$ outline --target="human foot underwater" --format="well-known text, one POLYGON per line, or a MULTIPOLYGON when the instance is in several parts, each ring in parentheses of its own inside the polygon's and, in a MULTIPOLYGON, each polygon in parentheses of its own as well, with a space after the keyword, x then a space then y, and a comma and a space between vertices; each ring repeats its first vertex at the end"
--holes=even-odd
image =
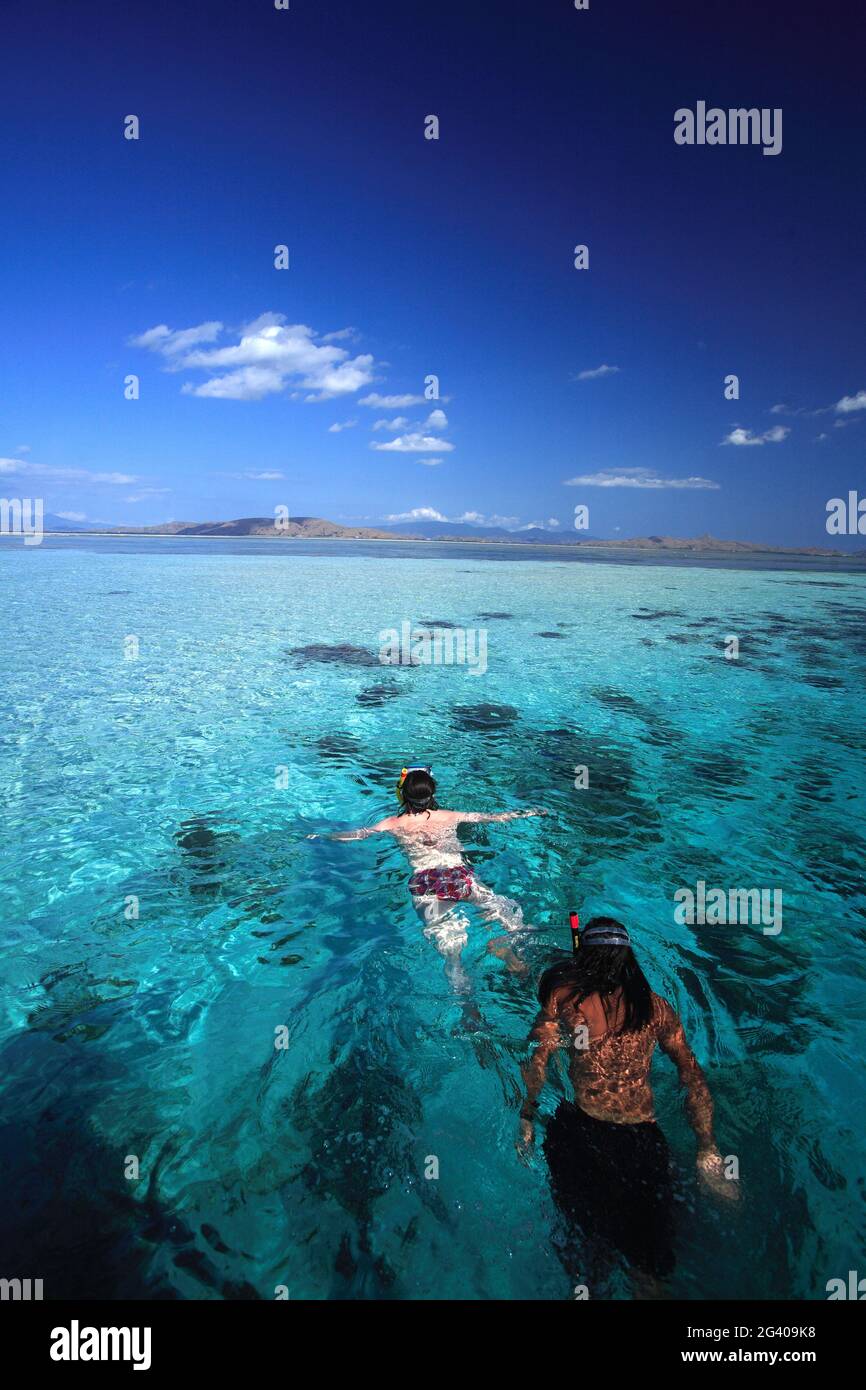
MULTIPOLYGON (((377 834, 392 834, 402 846, 413 870, 408 886, 415 907, 423 921, 425 935, 433 941, 445 961, 446 975, 455 989, 465 993, 470 985, 460 958, 468 939, 469 920, 460 907, 463 902, 475 905, 488 924, 501 923, 511 935, 527 929, 520 906, 512 900, 497 894, 475 877, 472 867, 465 862, 456 828, 462 823, 500 822, 545 814, 538 809, 495 813, 452 811, 436 805, 436 783, 429 767, 404 767, 395 789, 401 808, 396 816, 387 817, 373 826, 329 835, 332 840, 359 840, 377 834)), ((501 958, 514 973, 525 973, 526 967, 503 936, 490 941, 487 950, 501 958)))

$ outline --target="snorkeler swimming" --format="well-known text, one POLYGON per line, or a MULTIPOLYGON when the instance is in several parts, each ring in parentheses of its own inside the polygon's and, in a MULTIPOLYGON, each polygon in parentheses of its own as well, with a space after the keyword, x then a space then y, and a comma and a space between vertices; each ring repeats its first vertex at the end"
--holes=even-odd
POLYGON ((718 1195, 735 1200, 739 1184, 728 1177, 713 1135, 713 1102, 704 1075, 688 1044, 680 1019, 667 1001, 653 993, 633 953, 627 929, 613 918, 594 917, 581 932, 575 913, 571 916, 575 955, 550 967, 541 978, 538 995, 541 1008, 531 1035, 537 1046, 523 1070, 527 1093, 521 1112, 521 1153, 533 1144, 535 1111, 552 1052, 568 1045, 574 1102, 562 1101, 547 1126, 544 1144, 554 1199, 566 1219, 566 1238, 559 1255, 571 1276, 594 1260, 607 1265, 612 1249, 625 1256, 637 1275, 654 1279, 667 1276, 674 1267, 674 1195, 667 1142, 656 1120, 649 1071, 656 1042, 676 1066, 686 1092, 685 1110, 698 1142, 697 1167, 700 1180, 718 1195))
MULTIPOLYGON (((464 993, 469 984, 461 963, 461 952, 467 941, 468 919, 457 905, 468 902, 478 907, 485 921, 502 923, 510 933, 525 928, 520 905, 494 892, 476 878, 470 866, 465 863, 456 831, 460 823, 499 822, 543 814, 539 809, 496 813, 448 811, 439 807, 435 801, 436 784, 429 767, 403 768, 396 790, 401 812, 368 828, 336 833, 329 838, 340 840, 361 839, 379 833, 393 834, 403 847, 413 871, 408 885, 414 904, 425 925, 425 935, 435 943, 446 962, 446 972, 454 987, 464 993)), ((519 973, 526 969, 500 937, 488 944, 488 950, 505 960, 511 970, 519 973)))

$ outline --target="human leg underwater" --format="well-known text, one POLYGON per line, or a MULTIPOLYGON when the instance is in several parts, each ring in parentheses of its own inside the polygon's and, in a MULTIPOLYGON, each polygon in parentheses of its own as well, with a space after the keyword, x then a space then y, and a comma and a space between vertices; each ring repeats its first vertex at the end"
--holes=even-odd
POLYGON ((510 971, 517 974, 525 974, 528 968, 515 950, 521 939, 521 934, 532 930, 524 921, 522 908, 513 900, 495 893, 486 885, 474 878, 471 894, 468 900, 478 907, 484 920, 491 924, 497 923, 506 927, 507 935, 495 937, 488 942, 487 951, 504 961, 510 971))
POLYGON ((424 924, 424 935, 435 944, 445 963, 445 971, 448 981, 458 993, 467 993, 470 988, 470 982, 462 963, 462 950, 468 939, 468 919, 460 909, 457 901, 426 895, 413 897, 413 903, 424 924))
POLYGON ((657 1123, 621 1124, 594 1119, 575 1105, 563 1101, 549 1122, 543 1146, 550 1172, 552 1196, 565 1221, 558 1252, 571 1278, 586 1274, 591 1267, 601 1271, 623 1256, 633 1272, 664 1280, 675 1267, 674 1189, 668 1145, 657 1123))
POLYGON ((495 938, 488 943, 487 950, 504 961, 510 970, 516 973, 525 973, 527 968, 513 950, 520 933, 530 930, 524 921, 522 908, 511 899, 495 893, 486 885, 475 878, 467 865, 453 866, 436 866, 418 871, 413 875, 409 885, 415 905, 425 922, 425 935, 432 939, 446 959, 446 974, 461 979, 460 987, 464 988, 465 973, 459 957, 467 940, 468 918, 458 908, 459 903, 468 902, 477 907, 483 920, 491 926, 495 923, 505 926, 508 935, 495 938))

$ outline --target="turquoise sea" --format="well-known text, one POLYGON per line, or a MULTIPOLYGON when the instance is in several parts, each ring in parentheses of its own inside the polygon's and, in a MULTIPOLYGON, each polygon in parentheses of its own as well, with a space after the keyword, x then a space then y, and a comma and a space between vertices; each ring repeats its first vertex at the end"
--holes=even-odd
MULTIPOLYGON (((307 836, 371 822, 397 809, 392 786, 406 761, 432 763, 444 805, 483 811, 545 806, 551 817, 464 828, 465 853, 484 882, 524 906, 533 979, 569 945, 567 909, 613 913, 628 923, 650 983, 677 1006, 715 1097, 718 1145, 740 1161, 742 1201, 720 1207, 695 1187, 694 1148, 671 1065, 661 1056, 653 1065, 658 1115, 682 1173, 679 1255, 669 1292, 677 1298, 824 1298, 827 1280, 864 1270, 864 959, 866 580, 862 572, 591 561, 492 547, 80 539, 0 545, 3 654, 0 780, 3 790, 0 1155, 3 1275, 44 1279, 45 1297, 272 1298, 281 1285, 292 1299, 569 1299, 572 1289, 551 1242, 558 1221, 540 1152, 525 1166, 515 1153, 521 1062, 535 1010, 533 991, 486 952, 487 928, 475 922, 464 957, 481 1025, 473 1032, 409 901, 405 859, 384 837, 346 844, 307 836), (379 665, 379 633, 407 621, 486 630, 488 668, 379 665), (695 883, 783 891, 784 927, 678 925, 673 893, 695 883), (740 640, 739 660, 724 657, 730 634, 740 640)), ((630 1297, 624 1271, 592 1297, 630 1297)), ((565 1084, 555 1075, 542 1105, 552 1111, 565 1084)))

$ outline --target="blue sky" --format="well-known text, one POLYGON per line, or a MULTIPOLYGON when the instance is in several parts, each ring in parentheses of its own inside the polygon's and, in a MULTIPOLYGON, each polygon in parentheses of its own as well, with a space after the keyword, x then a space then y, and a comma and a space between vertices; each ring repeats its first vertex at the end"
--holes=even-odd
POLYGON ((863 328, 863 129, 854 6, 791 1, 770 18, 738 0, 705 16, 695 4, 597 0, 583 13, 561 0, 485 5, 294 0, 283 13, 270 0, 33 4, 11 2, 2 8, 0 287, 5 331, 0 337, 0 469, 4 496, 42 496, 49 511, 126 524, 272 514, 274 508, 374 526, 423 508, 445 517, 570 527, 576 503, 588 504, 592 535, 712 534, 787 544, 847 544, 825 534, 826 500, 865 487, 866 365, 863 328), (676 146, 673 112, 697 104, 783 109, 783 151, 774 157, 753 146, 676 146), (575 244, 590 246, 590 270, 573 269, 575 244), (140 400, 124 400, 126 374, 140 376, 140 400), (740 376, 740 399, 724 400, 726 374, 740 376), (441 400, 422 399, 427 375, 439 377, 441 400), (289 245, 290 269, 274 269, 274 246, 289 245), (126 115, 140 117, 140 139, 123 139, 126 115), (440 140, 423 139, 427 115, 440 117, 440 140))

